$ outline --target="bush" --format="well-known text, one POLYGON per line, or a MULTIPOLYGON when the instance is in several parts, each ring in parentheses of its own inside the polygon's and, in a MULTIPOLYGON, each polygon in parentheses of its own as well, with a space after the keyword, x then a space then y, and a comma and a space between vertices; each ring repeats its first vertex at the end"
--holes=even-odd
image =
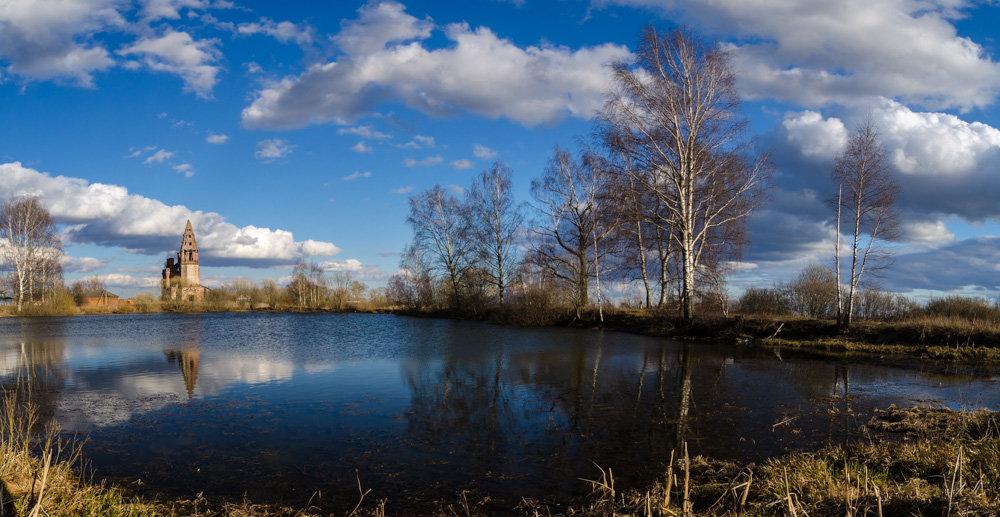
POLYGON ((855 306, 855 316, 862 319, 881 321, 900 321, 913 315, 919 308, 917 304, 903 295, 885 292, 875 289, 864 289, 856 293, 855 306))
POLYGON ((964 319, 971 321, 986 321, 996 323, 1000 322, 1000 307, 982 298, 974 297, 951 296, 943 298, 930 300, 923 309, 926 316, 964 319))
POLYGON ((752 287, 747 289, 739 299, 737 303, 737 312, 748 315, 786 315, 791 313, 791 305, 787 294, 781 288, 760 288, 752 287))
POLYGON ((819 265, 809 265, 795 279, 788 283, 786 287, 791 310, 800 315, 818 318, 834 317, 836 311, 837 289, 836 275, 833 270, 819 265))

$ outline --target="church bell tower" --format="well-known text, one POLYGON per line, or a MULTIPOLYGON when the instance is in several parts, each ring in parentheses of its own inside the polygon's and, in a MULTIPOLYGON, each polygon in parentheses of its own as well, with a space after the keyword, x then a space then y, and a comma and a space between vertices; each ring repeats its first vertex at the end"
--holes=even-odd
POLYGON ((188 220, 183 234, 181 247, 178 256, 180 267, 180 273, 182 285, 189 286, 196 286, 200 285, 200 272, 198 256, 198 249, 193 230, 190 220, 188 220))

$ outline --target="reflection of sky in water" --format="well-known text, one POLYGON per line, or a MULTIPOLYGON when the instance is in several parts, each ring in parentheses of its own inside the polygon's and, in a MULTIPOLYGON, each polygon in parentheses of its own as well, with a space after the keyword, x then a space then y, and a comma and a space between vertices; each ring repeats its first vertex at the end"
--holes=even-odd
MULTIPOLYGON (((792 449, 849 439, 875 406, 924 404, 1000 409, 997 371, 987 368, 859 363, 825 360, 703 344, 687 347, 665 340, 607 332, 502 327, 479 323, 369 315, 276 314, 102 316, 64 319, 0 320, 0 377, 7 386, 19 379, 37 384, 42 413, 68 430, 89 432, 85 453, 101 476, 141 478, 151 490, 189 496, 202 490, 239 497, 248 490, 298 505, 319 489, 335 502, 339 492, 355 485, 355 468, 379 496, 401 501, 450 496, 463 487, 491 494, 498 502, 526 496, 557 498, 586 490, 575 480, 592 475, 593 463, 614 467, 623 484, 647 475, 649 458, 667 458, 673 445, 688 440, 696 452, 726 458, 757 460, 792 449)), ((349 489, 343 500, 357 502, 349 489)))

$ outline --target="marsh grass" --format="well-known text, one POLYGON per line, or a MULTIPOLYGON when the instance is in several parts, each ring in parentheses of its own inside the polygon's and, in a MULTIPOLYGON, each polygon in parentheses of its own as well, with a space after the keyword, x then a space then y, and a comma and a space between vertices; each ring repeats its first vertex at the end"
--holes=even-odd
MULTIPOLYGON (((644 490, 608 490, 606 482, 590 482, 595 486, 590 505, 584 508, 564 512, 560 515, 677 516, 701 515, 794 516, 996 515, 1000 508, 1000 431, 997 414, 987 411, 957 411, 921 408, 899 409, 893 407, 877 413, 868 426, 874 437, 863 443, 828 447, 813 453, 802 453, 776 458, 759 465, 718 461, 700 456, 677 462, 671 456, 665 478, 644 490)), ((528 515, 548 515, 540 507, 528 508, 528 515)))

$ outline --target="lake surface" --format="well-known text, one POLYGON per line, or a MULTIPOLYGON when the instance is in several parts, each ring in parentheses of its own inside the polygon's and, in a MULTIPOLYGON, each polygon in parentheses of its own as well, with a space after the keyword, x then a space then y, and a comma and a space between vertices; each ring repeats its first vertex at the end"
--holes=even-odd
POLYGON ((510 509, 525 497, 561 506, 590 490, 580 479, 599 475, 595 465, 613 468, 618 488, 640 487, 661 474, 673 447, 687 441, 692 453, 746 461, 862 438, 859 429, 876 407, 922 405, 1000 409, 1000 372, 993 368, 865 363, 780 354, 705 343, 684 344, 669 340, 594 330, 514 328, 481 323, 360 314, 248 314, 122 315, 32 319, 0 319, 0 383, 39 404, 43 420, 57 422, 66 433, 88 436, 83 451, 96 478, 119 480, 142 492, 192 497, 200 491, 209 496, 302 506, 318 491, 311 504, 334 511, 349 511, 357 501, 357 483, 372 491, 366 500, 387 498, 389 513, 433 508, 434 501, 457 501, 464 490, 470 501, 489 495, 493 509, 510 509))

